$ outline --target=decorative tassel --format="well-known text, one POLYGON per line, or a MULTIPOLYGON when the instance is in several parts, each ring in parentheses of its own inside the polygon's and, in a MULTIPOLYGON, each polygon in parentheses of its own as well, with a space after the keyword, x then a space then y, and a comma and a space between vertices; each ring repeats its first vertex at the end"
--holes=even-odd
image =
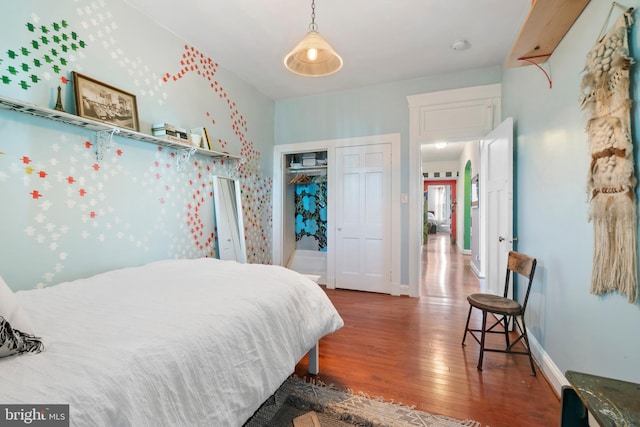
POLYGON ((629 302, 634 303, 637 298, 637 213, 635 193, 636 180, 630 124, 630 112, 632 103, 629 97, 629 70, 632 59, 628 57, 627 31, 631 21, 631 10, 627 10, 616 22, 613 28, 599 40, 589 53, 581 85, 582 95, 580 99, 581 108, 589 114, 586 129, 590 141, 591 162, 587 190, 590 201, 590 219, 594 224, 594 252, 591 285, 590 289, 593 294, 601 295, 611 292, 617 292, 628 297, 629 302))
POLYGON ((595 247, 592 277, 591 292, 598 295, 602 295, 611 292, 618 291, 622 294, 627 296, 629 302, 635 302, 637 295, 637 277, 636 273, 637 245, 636 241, 637 217, 635 204, 626 192, 613 195, 599 195, 606 196, 593 201, 592 217, 594 224, 594 240, 598 243, 595 247))

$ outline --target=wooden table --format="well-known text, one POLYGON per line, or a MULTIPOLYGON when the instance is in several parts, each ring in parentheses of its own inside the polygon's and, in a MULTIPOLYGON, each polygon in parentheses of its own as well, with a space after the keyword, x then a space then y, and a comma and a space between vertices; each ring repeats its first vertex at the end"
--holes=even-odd
POLYGON ((640 427, 640 384, 623 381, 572 371, 567 371, 565 375, 582 402, 599 424, 603 427, 640 427))

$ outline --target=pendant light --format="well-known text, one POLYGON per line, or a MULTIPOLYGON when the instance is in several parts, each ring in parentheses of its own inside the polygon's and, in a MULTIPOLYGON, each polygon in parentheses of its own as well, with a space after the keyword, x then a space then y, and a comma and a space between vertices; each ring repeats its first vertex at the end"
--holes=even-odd
POLYGON ((319 77, 329 75, 339 71, 342 67, 343 63, 342 59, 322 37, 317 31, 318 27, 315 21, 315 0, 312 0, 312 12, 311 16, 312 20, 309 26, 310 30, 300 43, 285 57, 284 62, 287 69, 296 74, 304 76, 319 77))

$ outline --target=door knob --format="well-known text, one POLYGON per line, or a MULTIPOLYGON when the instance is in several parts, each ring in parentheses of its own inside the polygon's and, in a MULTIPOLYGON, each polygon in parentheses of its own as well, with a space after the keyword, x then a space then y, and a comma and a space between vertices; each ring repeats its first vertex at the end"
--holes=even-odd
POLYGON ((338 226, 337 229, 339 231, 343 230, 342 229, 342 226, 338 226))
POLYGON ((506 239, 502 236, 499 236, 498 240, 500 241, 498 242, 502 242, 506 239))

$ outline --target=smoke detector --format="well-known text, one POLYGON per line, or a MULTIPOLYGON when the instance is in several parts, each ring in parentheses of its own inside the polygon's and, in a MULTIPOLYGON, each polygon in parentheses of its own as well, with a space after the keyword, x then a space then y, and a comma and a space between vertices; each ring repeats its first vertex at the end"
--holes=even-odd
POLYGON ((468 41, 464 40, 456 40, 451 44, 451 48, 456 51, 461 51, 469 49, 471 45, 468 41))

